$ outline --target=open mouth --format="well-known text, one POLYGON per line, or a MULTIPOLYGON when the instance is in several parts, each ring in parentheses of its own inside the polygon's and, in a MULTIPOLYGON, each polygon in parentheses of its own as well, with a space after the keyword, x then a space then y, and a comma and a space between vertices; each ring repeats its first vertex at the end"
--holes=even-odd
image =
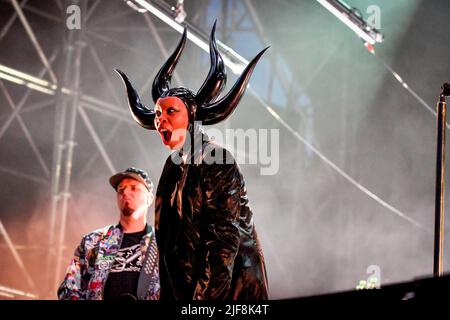
POLYGON ((162 135, 164 144, 168 144, 170 141, 172 136, 172 132, 171 131, 164 128, 163 128, 159 130, 160 134, 162 135))

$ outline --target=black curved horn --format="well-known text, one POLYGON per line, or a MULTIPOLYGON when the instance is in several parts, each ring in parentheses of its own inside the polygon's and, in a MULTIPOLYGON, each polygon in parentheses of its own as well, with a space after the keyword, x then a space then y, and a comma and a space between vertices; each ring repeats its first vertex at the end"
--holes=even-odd
POLYGON ((152 130, 156 129, 154 125, 155 111, 146 107, 143 105, 137 92, 132 85, 130 81, 126 75, 118 69, 114 69, 121 77, 124 83, 127 90, 128 99, 129 105, 130 110, 135 121, 141 126, 146 129, 152 130))
POLYGON ((210 59, 211 63, 209 72, 204 82, 198 91, 195 98, 197 105, 201 105, 210 103, 215 101, 224 87, 226 83, 226 73, 224 63, 222 58, 218 50, 215 38, 216 20, 214 23, 210 36, 209 44, 210 50, 210 59))
POLYGON ((201 120, 204 125, 210 125, 218 123, 226 119, 236 108, 246 88, 256 64, 260 58, 269 47, 267 47, 260 52, 247 66, 230 91, 220 100, 211 104, 198 106, 196 119, 201 120))
POLYGON ((185 27, 182 37, 175 50, 165 63, 161 68, 155 78, 153 82, 152 91, 152 97, 155 104, 157 101, 165 91, 169 90, 170 83, 172 75, 184 48, 187 36, 187 28, 185 27))

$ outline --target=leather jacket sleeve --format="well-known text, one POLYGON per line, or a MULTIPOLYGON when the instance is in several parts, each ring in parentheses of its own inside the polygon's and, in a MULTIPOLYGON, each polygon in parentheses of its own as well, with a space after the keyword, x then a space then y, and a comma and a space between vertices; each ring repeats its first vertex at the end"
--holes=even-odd
POLYGON ((203 225, 201 238, 205 249, 205 259, 204 268, 201 273, 196 285, 193 299, 201 300, 206 299, 227 299, 230 291, 234 261, 240 245, 239 225, 240 207, 240 192, 243 181, 242 176, 237 165, 235 164, 217 164, 203 165, 199 175, 202 182, 203 210, 202 214, 203 218, 203 225))

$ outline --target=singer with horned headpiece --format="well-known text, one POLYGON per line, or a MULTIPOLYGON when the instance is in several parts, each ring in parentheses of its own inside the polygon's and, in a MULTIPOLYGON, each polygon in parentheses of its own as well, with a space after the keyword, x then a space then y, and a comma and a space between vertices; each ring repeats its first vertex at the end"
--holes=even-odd
POLYGON ((171 88, 170 83, 172 75, 185 46, 187 34, 186 28, 175 50, 162 67, 153 82, 152 93, 155 108, 145 107, 127 76, 118 70, 127 90, 130 110, 137 123, 145 129, 155 130, 160 134, 163 144, 174 151, 166 161, 157 189, 155 207, 155 223, 160 262, 161 299, 194 300, 226 299, 239 300, 251 300, 268 299, 268 288, 264 258, 253 220, 243 176, 238 165, 229 151, 211 141, 203 131, 200 125, 213 125, 225 120, 236 108, 246 88, 256 64, 267 48, 261 51, 247 66, 234 85, 224 97, 217 100, 226 83, 225 65, 215 42, 215 23, 209 36, 211 65, 206 79, 196 94, 184 87, 171 88))

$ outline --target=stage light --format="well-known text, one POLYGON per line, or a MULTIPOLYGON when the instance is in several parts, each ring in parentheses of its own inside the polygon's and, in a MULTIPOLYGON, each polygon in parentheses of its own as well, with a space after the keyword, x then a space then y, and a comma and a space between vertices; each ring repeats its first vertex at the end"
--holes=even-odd
POLYGON ((147 11, 146 9, 140 8, 136 6, 133 2, 129 0, 125 0, 126 4, 136 11, 140 13, 143 13, 147 11))
POLYGON ((54 95, 56 90, 57 86, 46 81, 15 69, 10 68, 2 65, 0 65, 0 78, 20 85, 24 85, 33 90, 39 91, 46 94, 50 95, 54 95))
POLYGON ((18 78, 21 79, 28 81, 26 82, 31 82, 36 84, 40 86, 49 86, 49 82, 30 75, 11 68, 4 66, 5 65, 0 65, 0 72, 2 72, 18 78))
POLYGON ((176 16, 175 17, 175 21, 182 24, 187 16, 186 10, 185 12, 184 8, 184 4, 183 6, 184 0, 177 0, 177 2, 176 7, 172 7, 171 9, 175 12, 176 16))
POLYGON ((377 42, 383 42, 383 35, 376 29, 367 24, 362 18, 356 14, 352 8, 343 2, 339 0, 316 0, 318 2, 344 23, 358 35, 358 36, 371 45, 373 45, 377 42))
POLYGON ((38 299, 39 298, 37 295, 8 287, 1 285, 0 286, 0 294, 6 297, 12 298, 23 297, 34 299, 38 299))
MULTIPOLYGON (((224 61, 225 65, 229 67, 233 73, 237 74, 241 74, 248 62, 250 62, 238 54, 233 50, 219 41, 217 41, 218 47, 227 54, 222 56, 224 61), (232 61, 229 57, 233 57, 236 61, 232 61)), ((183 33, 185 27, 175 21, 173 17, 165 13, 154 5, 144 0, 133 0, 138 4, 156 16, 164 22, 180 33, 183 33)), ((203 40, 199 35, 195 34, 192 30, 188 30, 187 34, 187 38, 199 47, 205 51, 209 53, 209 45, 208 41, 203 40)))
POLYGON ((45 88, 32 83, 27 83, 26 86, 31 89, 45 93, 49 95, 54 95, 55 93, 55 91, 50 89, 45 88))
MULTIPOLYGON (((42 80, 33 76, 18 70, 10 68, 0 65, 0 78, 20 85, 23 85, 33 90, 50 95, 54 95, 59 88, 56 84, 50 84, 48 81, 42 80), (3 71, 7 71, 9 73, 1 72, 3 71)), ((69 95, 73 95, 73 91, 67 88, 61 88, 61 93, 69 95)))
POLYGON ((0 72, 0 78, 8 81, 13 82, 20 85, 24 85, 25 83, 26 82, 22 80, 13 76, 11 76, 2 72, 0 72))

